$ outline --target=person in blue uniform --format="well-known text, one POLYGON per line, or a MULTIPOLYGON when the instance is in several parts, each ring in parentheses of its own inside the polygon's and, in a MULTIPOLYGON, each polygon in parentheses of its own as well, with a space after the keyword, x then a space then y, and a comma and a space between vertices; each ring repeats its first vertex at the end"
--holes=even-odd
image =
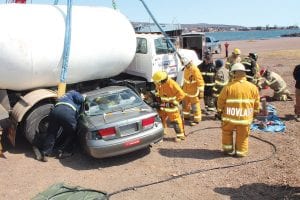
POLYGON ((77 121, 79 117, 80 110, 84 102, 84 96, 77 91, 71 90, 61 97, 58 101, 53 109, 49 115, 49 125, 47 131, 47 135, 43 144, 41 152, 42 156, 41 157, 41 161, 47 162, 47 157, 53 155, 54 153, 53 151, 55 144, 60 128, 63 130, 62 135, 64 140, 58 151, 58 158, 62 158, 66 154, 72 155, 71 154, 74 140, 76 136, 77 121))

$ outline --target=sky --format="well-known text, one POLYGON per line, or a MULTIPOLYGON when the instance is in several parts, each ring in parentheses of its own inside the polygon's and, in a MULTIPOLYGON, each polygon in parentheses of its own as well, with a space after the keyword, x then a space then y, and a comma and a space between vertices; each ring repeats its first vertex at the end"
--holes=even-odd
MULTIPOLYGON (((144 0, 151 12, 159 23, 187 24, 204 23, 215 24, 238 25, 250 27, 255 26, 287 26, 296 25, 300 26, 300 0, 252 0, 250 1, 240 0, 161 0, 144 0)), ((132 21, 137 22, 153 22, 143 6, 141 0, 115 0, 117 8, 132 21)), ((73 0, 73 5, 99 6, 112 7, 112 0, 73 0)), ((28 3, 53 4, 54 0, 27 0, 28 3)), ((59 4, 66 4, 67 0, 58 0, 59 4)), ((7 1, 5 0, 0 0, 1 5, 7 1)))

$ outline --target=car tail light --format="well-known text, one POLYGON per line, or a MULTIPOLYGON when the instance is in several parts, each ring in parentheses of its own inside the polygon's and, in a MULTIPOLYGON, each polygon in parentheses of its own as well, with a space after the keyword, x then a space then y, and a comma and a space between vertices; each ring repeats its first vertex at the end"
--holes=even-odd
POLYGON ((98 130, 98 134, 102 137, 104 138, 106 137, 110 137, 116 135, 116 131, 115 127, 109 127, 111 128, 107 128, 98 130))
POLYGON ((142 120, 142 127, 145 129, 153 127, 155 120, 155 116, 148 118, 142 120))

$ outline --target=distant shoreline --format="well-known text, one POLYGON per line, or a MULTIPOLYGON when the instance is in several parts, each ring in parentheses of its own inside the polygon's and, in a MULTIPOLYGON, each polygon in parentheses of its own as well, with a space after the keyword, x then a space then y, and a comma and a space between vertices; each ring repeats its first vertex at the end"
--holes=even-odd
POLYGON ((280 36, 282 37, 300 37, 300 33, 294 33, 290 34, 286 34, 280 36))
MULTIPOLYGON (((281 35, 287 35, 283 37, 290 37, 289 35, 296 34, 300 34, 300 29, 293 29, 291 30, 275 30, 261 31, 263 30, 255 31, 244 31, 216 32, 206 32, 205 34, 213 37, 220 41, 226 41, 245 40, 260 40, 264 39, 279 38, 283 36, 281 35)), ((294 36, 290 36, 293 37, 296 37, 294 36)))
MULTIPOLYGON (((242 51, 242 55, 248 55, 249 52, 255 52, 259 54, 264 52, 268 52, 289 51, 296 51, 300 54, 300 37, 280 37, 276 38, 272 38, 261 40, 262 39, 248 40, 242 40, 228 41, 229 45, 229 52, 233 51, 234 48, 238 48, 242 51)), ((216 59, 217 58, 223 58, 225 55, 224 46, 225 42, 221 42, 223 48, 221 54, 215 54, 216 59)))

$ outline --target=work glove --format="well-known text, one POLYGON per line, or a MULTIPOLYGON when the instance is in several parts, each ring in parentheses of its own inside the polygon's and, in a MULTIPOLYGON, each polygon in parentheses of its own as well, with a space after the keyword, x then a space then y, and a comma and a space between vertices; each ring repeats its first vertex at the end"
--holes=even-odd
POLYGON ((161 106, 160 103, 156 102, 154 102, 151 104, 151 108, 152 107, 156 109, 160 109, 161 106))
POLYGON ((222 116, 221 112, 217 112, 215 115, 215 120, 221 120, 222 118, 221 114, 222 116))
POLYGON ((180 103, 176 100, 172 100, 173 101, 169 102, 175 106, 178 106, 179 104, 180 103))

